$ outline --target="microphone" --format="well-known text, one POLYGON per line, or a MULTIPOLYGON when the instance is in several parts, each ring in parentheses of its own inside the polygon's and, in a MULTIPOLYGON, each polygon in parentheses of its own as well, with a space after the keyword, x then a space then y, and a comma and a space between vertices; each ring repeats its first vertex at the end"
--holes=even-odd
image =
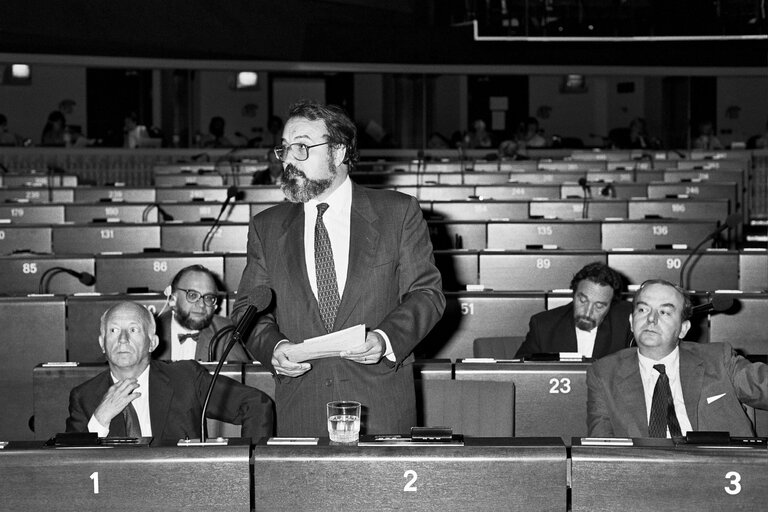
MULTIPOLYGON (((247 335, 254 326, 259 314, 269 306, 272 300, 272 290, 268 287, 264 285, 259 285, 254 290, 246 299, 246 309, 235 327, 229 342, 224 351, 214 371, 206 396, 203 406, 201 416, 201 444, 205 445, 207 436, 206 429, 206 414, 210 399, 216 382, 227 356, 233 347, 235 343, 242 342, 243 338, 247 335)), ((229 327, 226 327, 220 331, 228 332, 229 327)), ((218 331, 215 337, 219 337, 220 333, 218 331)))
POLYGON ((229 203, 234 199, 236 200, 239 193, 238 189, 236 185, 230 185, 227 190, 227 196, 212 226, 206 234, 203 241, 202 246, 202 251, 208 251, 213 238, 213 235, 220 224, 222 216, 229 203))
POLYGON ((700 248, 707 242, 714 239, 722 232, 727 229, 737 227, 742 221, 742 217, 740 213, 735 213, 728 216, 725 222, 705 237, 688 255, 682 265, 680 271, 679 285, 684 289, 687 289, 685 281, 685 271, 688 264, 700 248))
POLYGON ((80 283, 86 286, 92 286, 96 281, 95 277, 91 274, 87 272, 80 272, 67 268, 58 266, 54 266, 45 271, 42 275, 39 282, 38 292, 41 294, 48 294, 48 286, 51 278, 58 273, 66 273, 78 279, 80 283))
POLYGON ((606 197, 615 198, 616 196, 616 192, 615 187, 612 183, 608 183, 601 189, 600 194, 601 196, 606 197))
POLYGON ((733 297, 719 294, 714 294, 709 302, 696 306, 692 308, 692 315, 709 313, 713 311, 718 312, 727 311, 733 305, 734 301, 733 297))
POLYGON ((173 221, 174 217, 165 210, 157 203, 151 203, 143 210, 142 215, 142 222, 147 222, 149 212, 150 212, 153 207, 156 208, 163 222, 173 221))
POLYGON ((592 197, 591 188, 587 181, 585 177, 581 177, 578 181, 579 186, 582 188, 583 192, 582 215, 582 219, 588 219, 588 199, 592 197))

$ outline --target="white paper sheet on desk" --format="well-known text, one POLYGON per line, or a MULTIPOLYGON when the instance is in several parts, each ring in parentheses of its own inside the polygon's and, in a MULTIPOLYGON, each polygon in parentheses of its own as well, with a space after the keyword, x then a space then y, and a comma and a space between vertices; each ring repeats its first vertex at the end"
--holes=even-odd
POLYGON ((359 324, 343 330, 312 338, 306 340, 302 343, 290 345, 286 350, 286 354, 289 360, 293 362, 302 362, 307 360, 338 356, 340 352, 347 350, 357 348, 364 344, 366 335, 364 324, 359 324))

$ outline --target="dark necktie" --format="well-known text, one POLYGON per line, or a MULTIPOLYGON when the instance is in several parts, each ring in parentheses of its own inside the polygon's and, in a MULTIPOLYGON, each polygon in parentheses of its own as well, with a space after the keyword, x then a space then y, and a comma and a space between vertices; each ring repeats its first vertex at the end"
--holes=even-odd
POLYGON ((142 437, 142 434, 140 424, 137 413, 132 403, 130 403, 124 408, 122 413, 124 418, 126 434, 127 437, 135 438, 142 437))
POLYGON ((199 332, 187 333, 182 333, 178 334, 179 343, 182 344, 188 339, 190 339, 196 342, 198 341, 200 333, 199 332))
POLYGON ((654 390, 652 399, 651 412, 649 423, 649 433, 651 437, 664 438, 667 436, 667 426, 672 437, 677 437, 681 436, 681 430, 675 413, 674 402, 671 391, 668 378, 663 364, 657 364, 653 366, 660 374, 657 380, 654 390))
POLYGON ((329 206, 326 202, 317 205, 318 213, 315 228, 315 265, 317 284, 318 303, 322 319, 328 333, 332 331, 340 300, 331 243, 323 219, 323 215, 329 206))

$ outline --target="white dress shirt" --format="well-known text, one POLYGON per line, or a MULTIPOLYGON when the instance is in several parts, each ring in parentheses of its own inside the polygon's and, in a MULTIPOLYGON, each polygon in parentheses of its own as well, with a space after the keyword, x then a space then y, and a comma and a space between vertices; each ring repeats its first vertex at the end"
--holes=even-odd
POLYGON ((577 346, 577 352, 584 357, 591 358, 593 353, 596 336, 598 327, 596 327, 590 331, 586 331, 576 328, 577 346))
MULTIPOLYGON (((322 202, 329 204, 328 208, 323 215, 323 219, 331 244, 338 288, 340 299, 343 295, 349 267, 351 217, 352 183, 348 176, 343 183, 330 195, 323 202, 313 199, 303 204, 305 217, 304 226, 304 243, 306 267, 311 288, 317 300, 317 279, 315 265, 314 245, 315 239, 315 227, 318 214, 317 205, 322 202)), ((374 330, 381 335, 385 342, 385 356, 392 361, 396 360, 388 336, 382 330, 374 330)))
MULTIPOLYGON (((142 395, 131 402, 133 405, 138 417, 143 438, 144 437, 152 437, 152 431, 149 406, 149 379, 148 381, 149 365, 140 375, 137 380, 139 385, 136 391, 142 395)), ((96 432, 100 438, 109 436, 109 425, 104 426, 92 415, 89 421, 88 426, 89 432, 96 432)), ((119 380, 111 373, 112 382, 115 383, 119 380)))
MULTIPOLYGON (((655 361, 638 353, 639 368, 643 384, 645 398, 647 422, 650 420, 653 392, 660 373, 652 367, 656 364, 664 364, 674 402, 675 411, 683 437, 691 428, 691 424, 687 415, 681 386, 679 368, 679 347, 676 347, 671 353, 659 361, 655 361)), ((667 437, 670 437, 669 429, 667 429, 667 437)))
POLYGON ((180 334, 193 333, 199 332, 200 331, 189 330, 179 324, 175 317, 175 311, 172 312, 171 335, 171 361, 188 360, 196 360, 196 354, 197 342, 190 338, 186 339, 184 343, 180 343, 178 335, 180 334))

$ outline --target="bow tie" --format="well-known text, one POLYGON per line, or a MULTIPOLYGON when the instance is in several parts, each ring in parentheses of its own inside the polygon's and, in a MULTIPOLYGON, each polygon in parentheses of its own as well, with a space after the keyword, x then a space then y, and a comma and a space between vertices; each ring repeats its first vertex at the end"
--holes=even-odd
POLYGON ((198 341, 200 333, 199 332, 182 333, 178 334, 179 343, 182 344, 188 339, 190 339, 196 342, 198 341))

